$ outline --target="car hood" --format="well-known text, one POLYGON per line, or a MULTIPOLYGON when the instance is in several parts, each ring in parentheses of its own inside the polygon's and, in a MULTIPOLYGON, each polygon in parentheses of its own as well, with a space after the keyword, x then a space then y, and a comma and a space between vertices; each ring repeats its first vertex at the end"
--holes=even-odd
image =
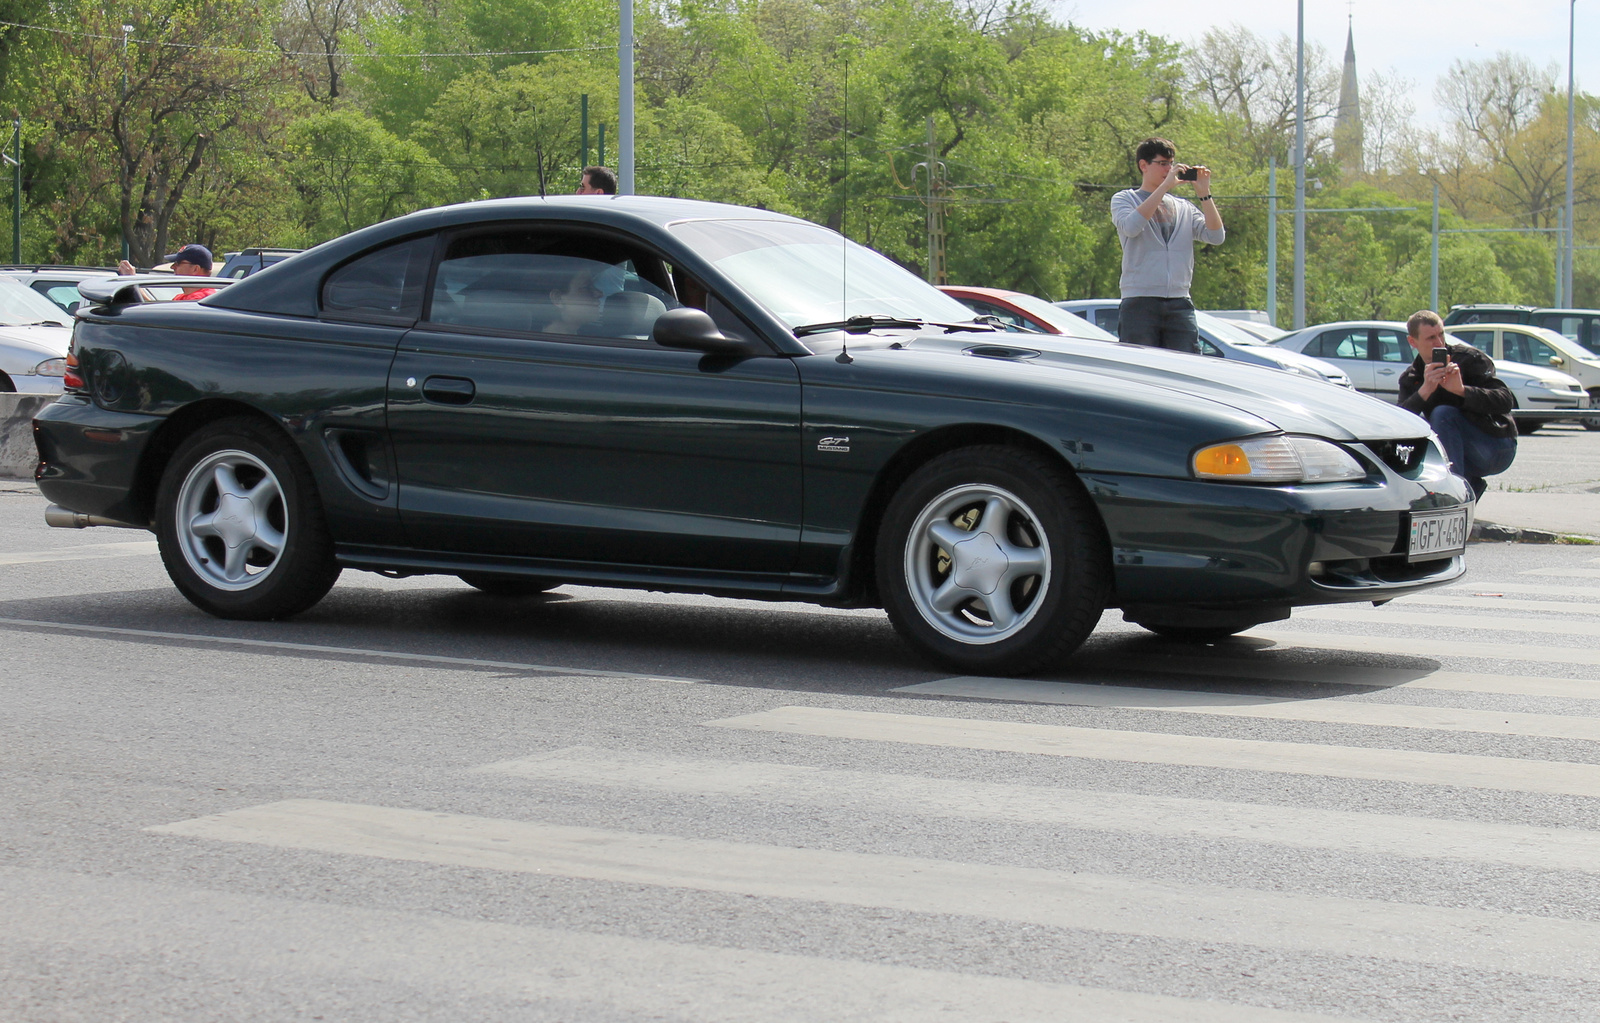
POLYGON ((1205 403, 1261 420, 1261 433, 1273 430, 1346 441, 1412 437, 1427 433, 1427 425, 1412 413, 1366 395, 1278 369, 1136 345, 1088 341, 1045 335, 1001 335, 992 339, 964 335, 923 336, 902 349, 907 357, 971 356, 974 350, 993 348, 1039 353, 1025 358, 991 360, 1007 362, 1022 379, 1069 391, 1087 390, 1145 396, 1160 404, 1186 407, 1196 411, 1205 403))
POLYGON ((1495 359, 1496 374, 1504 383, 1525 382, 1536 379, 1554 381, 1581 389, 1581 383, 1577 378, 1551 367, 1547 368, 1495 359))
POLYGON ((26 358, 33 357, 35 362, 45 359, 66 356, 71 338, 71 329, 66 327, 16 326, 0 325, 0 349, 15 358, 26 358))
POLYGON ((1244 350, 1285 367, 1308 367, 1327 377, 1342 378, 1348 376, 1342 370, 1328 362, 1294 351, 1269 347, 1262 345, 1244 346, 1244 350))

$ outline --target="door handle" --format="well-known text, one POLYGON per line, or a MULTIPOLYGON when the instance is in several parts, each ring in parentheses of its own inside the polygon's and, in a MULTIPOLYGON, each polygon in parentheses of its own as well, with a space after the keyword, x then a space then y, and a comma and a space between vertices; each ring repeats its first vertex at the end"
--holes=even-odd
POLYGON ((1377 370, 1378 374, 1387 376, 1395 374, 1396 370, 1391 368, 1386 368, 1377 370))
POLYGON ((475 385, 471 379, 440 376, 428 377, 424 382, 422 390, 424 398, 431 402, 455 405, 467 405, 475 398, 475 385))

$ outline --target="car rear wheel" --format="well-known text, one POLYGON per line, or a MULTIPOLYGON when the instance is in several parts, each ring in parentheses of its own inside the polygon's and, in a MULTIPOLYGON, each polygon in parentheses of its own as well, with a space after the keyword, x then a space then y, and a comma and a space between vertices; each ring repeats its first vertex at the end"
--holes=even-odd
POLYGON ((218 617, 255 620, 285 618, 311 607, 329 591, 340 573, 310 471, 288 440, 266 425, 247 419, 228 419, 211 425, 180 443, 162 478, 157 495, 156 531, 162 559, 175 585, 193 604, 218 617))
POLYGON ((489 595, 500 597, 512 597, 537 595, 562 585, 560 580, 538 577, 475 572, 468 572, 457 575, 463 582, 489 595))
POLYGON ((885 514, 876 549, 877 577, 886 612, 899 633, 927 656, 961 671, 1021 675, 1061 660, 1088 638, 1108 600, 1110 573, 1108 547, 1094 505, 1066 469, 1039 455, 1001 445, 961 449, 938 457, 912 474, 894 495, 885 514))

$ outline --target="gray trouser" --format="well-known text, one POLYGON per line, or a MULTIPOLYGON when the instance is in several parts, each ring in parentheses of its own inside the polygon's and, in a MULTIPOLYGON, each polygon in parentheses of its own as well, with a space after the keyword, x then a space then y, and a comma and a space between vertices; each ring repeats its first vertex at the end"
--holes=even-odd
POLYGON ((1122 298, 1120 305, 1118 334, 1121 341, 1194 353, 1198 351, 1198 334, 1193 303, 1190 298, 1167 298, 1148 296, 1122 298))

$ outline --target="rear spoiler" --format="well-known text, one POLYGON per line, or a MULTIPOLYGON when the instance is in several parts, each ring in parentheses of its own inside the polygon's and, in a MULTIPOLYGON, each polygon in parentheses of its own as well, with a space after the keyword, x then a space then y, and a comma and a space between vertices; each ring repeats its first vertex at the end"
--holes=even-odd
POLYGON ((144 301, 139 289, 143 287, 209 287, 220 288, 236 282, 231 278, 187 276, 167 273, 146 273, 127 276, 113 276, 90 278, 78 282, 77 289, 90 307, 105 307, 132 304, 144 301))

